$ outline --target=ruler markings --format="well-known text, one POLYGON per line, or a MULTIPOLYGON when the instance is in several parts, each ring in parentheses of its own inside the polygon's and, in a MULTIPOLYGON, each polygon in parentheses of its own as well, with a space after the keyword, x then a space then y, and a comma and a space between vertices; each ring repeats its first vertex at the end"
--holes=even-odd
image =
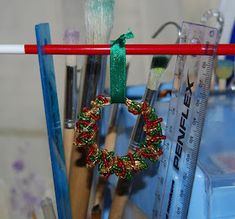
MULTIPOLYGON (((181 55, 177 57, 174 80, 173 87, 173 96, 170 102, 168 116, 166 132, 167 139, 166 139, 163 147, 164 151, 162 162, 160 162, 157 180, 157 187, 155 205, 153 212, 153 218, 187 218, 188 211, 197 161, 203 125, 205 117, 207 105, 211 73, 214 60, 212 56, 183 56, 181 55)), ((185 22, 183 25, 181 43, 190 43, 194 42, 211 44, 212 45, 216 44, 217 34, 215 29, 200 25, 185 22)))

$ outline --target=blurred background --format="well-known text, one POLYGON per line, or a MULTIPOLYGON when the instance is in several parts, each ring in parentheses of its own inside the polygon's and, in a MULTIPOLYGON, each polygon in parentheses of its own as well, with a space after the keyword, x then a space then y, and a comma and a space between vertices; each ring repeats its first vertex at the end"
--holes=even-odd
MULTIPOLYGON (((34 55, 1 55, 0 60, 0 173, 0 219, 20 219, 26 218, 30 207, 29 203, 35 204, 37 212, 41 198, 49 196, 55 201, 49 152, 47 138, 39 69, 38 58, 34 55), (27 188, 28 193, 24 194, 27 188)), ((225 21, 221 43, 229 43, 234 21, 235 2, 230 0, 163 0, 127 0, 117 0, 115 4, 114 21, 110 39, 115 39, 121 34, 131 29, 136 37, 127 43, 175 43, 177 35, 175 26, 169 26, 155 39, 150 38, 160 26, 169 21, 173 21, 181 25, 182 21, 200 22, 202 14, 209 9, 219 9, 224 13, 225 21)), ((46 22, 50 23, 52 43, 63 43, 65 29, 74 28, 80 32, 80 43, 86 43, 86 37, 84 17, 84 0, 20 0, 0 0, 0 44, 35 44, 35 24, 46 22)), ((146 84, 151 58, 150 56, 134 56, 131 60, 127 85, 135 85, 146 84)), ((56 79, 61 114, 63 118, 63 112, 65 69, 65 56, 54 56, 56 79)), ((78 60, 80 67, 83 62, 83 57, 79 55, 78 60)), ((173 71, 173 67, 168 70, 173 71)))

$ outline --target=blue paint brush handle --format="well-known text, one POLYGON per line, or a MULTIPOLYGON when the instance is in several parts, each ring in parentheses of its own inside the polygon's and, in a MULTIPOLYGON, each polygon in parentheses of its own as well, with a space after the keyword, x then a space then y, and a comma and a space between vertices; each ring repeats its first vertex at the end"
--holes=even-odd
POLYGON ((44 45, 51 44, 49 24, 45 23, 43 24, 39 24, 35 26, 36 36, 37 41, 38 55, 40 68, 40 72, 45 112, 49 145, 50 150, 51 162, 53 174, 54 183, 58 217, 60 219, 71 219, 71 214, 69 194, 65 165, 64 150, 63 146, 61 126, 57 94, 55 77, 53 59, 52 55, 45 55, 42 49, 44 45))

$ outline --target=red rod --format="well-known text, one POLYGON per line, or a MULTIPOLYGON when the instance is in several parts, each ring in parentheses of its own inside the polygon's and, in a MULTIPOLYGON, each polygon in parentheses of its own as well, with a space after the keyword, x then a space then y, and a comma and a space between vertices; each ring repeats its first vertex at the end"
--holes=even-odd
MULTIPOLYGON (((152 55, 156 54, 169 55, 214 55, 212 54, 221 55, 235 55, 235 44, 220 44, 216 46, 212 45, 200 44, 126 44, 126 53, 132 55, 152 55)), ((64 55, 74 54, 79 55, 110 55, 110 44, 102 44, 92 45, 88 44, 84 45, 71 45, 52 44, 44 46, 44 50, 45 54, 64 55)), ((29 44, 24 46, 25 50, 25 54, 37 54, 37 46, 35 45, 29 44)))

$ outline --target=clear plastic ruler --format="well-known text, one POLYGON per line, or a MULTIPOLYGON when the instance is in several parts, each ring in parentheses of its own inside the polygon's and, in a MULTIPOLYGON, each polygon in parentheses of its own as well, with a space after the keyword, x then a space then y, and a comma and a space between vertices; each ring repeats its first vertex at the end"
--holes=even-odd
MULTIPOLYGON (((208 97, 215 56, 213 54, 209 55, 198 56, 184 55, 178 55, 174 75, 174 80, 172 94, 172 98, 169 107, 167 125, 165 134, 167 138, 164 142, 163 149, 163 155, 160 161, 157 180, 157 190, 153 213, 153 218, 170 218, 174 219, 179 218, 186 219, 189 207, 191 194, 197 162, 198 155, 202 131, 207 107, 208 97)), ((202 25, 184 22, 182 26, 182 33, 180 37, 180 43, 185 44, 206 44, 205 50, 205 54, 208 54, 209 49, 215 53, 218 36, 217 29, 202 25)))

